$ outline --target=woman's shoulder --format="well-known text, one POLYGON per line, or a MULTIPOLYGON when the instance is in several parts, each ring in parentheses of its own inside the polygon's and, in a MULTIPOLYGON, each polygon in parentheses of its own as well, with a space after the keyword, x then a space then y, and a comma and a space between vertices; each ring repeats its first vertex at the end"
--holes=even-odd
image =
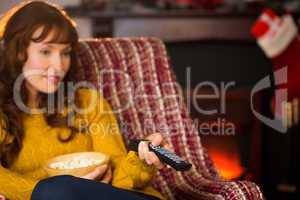
POLYGON ((76 96, 77 100, 80 105, 90 104, 94 102, 97 103, 99 103, 99 101, 105 101, 105 100, 98 89, 92 88, 80 88, 76 90, 76 96))
POLYGON ((77 90, 76 89, 77 106, 82 109, 82 108, 86 109, 90 111, 95 109, 101 112, 104 109, 111 109, 110 105, 109 104, 101 93, 100 90, 93 88, 81 88, 77 90))
POLYGON ((93 95, 98 95, 98 96, 100 95, 100 91, 98 89, 94 88, 82 87, 83 88, 79 88, 76 90, 76 94, 80 97, 91 97, 93 95))
POLYGON ((92 121, 101 119, 107 115, 107 114, 111 114, 112 112, 111 106, 109 104, 98 89, 85 88, 81 88, 77 90, 76 91, 77 104, 76 106, 78 110, 75 113, 75 119, 78 120, 83 118, 86 119, 90 122, 92 121))

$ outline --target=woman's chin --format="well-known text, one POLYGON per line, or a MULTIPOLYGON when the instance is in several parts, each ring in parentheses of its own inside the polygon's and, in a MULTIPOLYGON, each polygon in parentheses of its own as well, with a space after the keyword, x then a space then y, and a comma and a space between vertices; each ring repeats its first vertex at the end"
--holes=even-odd
POLYGON ((59 86, 60 85, 56 86, 50 86, 46 88, 42 88, 41 87, 40 92, 49 94, 54 93, 58 90, 59 86))

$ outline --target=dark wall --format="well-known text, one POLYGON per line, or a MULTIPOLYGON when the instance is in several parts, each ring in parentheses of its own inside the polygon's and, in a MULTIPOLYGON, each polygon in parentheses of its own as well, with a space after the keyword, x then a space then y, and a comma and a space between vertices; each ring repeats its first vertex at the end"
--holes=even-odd
POLYGON ((223 81, 227 82, 234 81, 236 82, 236 87, 251 87, 259 80, 270 73, 272 69, 272 65, 270 60, 266 58, 264 54, 255 42, 218 41, 200 41, 194 42, 185 42, 167 43, 167 48, 171 58, 171 62, 175 70, 179 82, 184 86, 186 85, 186 68, 191 66, 192 78, 191 76, 193 86, 202 81, 211 81, 217 83, 223 81))

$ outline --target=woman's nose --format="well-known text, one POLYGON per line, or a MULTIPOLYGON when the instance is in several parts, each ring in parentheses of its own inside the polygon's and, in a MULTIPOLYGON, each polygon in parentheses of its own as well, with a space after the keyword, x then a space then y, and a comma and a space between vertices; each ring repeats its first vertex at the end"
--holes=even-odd
POLYGON ((63 57, 59 54, 55 54, 52 59, 51 66, 53 68, 58 69, 62 69, 64 66, 64 62, 63 57))

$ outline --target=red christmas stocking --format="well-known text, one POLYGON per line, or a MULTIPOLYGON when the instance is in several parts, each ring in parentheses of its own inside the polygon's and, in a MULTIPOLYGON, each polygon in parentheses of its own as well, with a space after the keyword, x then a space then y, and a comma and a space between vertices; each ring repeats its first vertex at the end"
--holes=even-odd
MULTIPOLYGON (((291 16, 287 14, 281 17, 277 16, 272 10, 266 9, 262 14, 254 25, 252 29, 252 34, 257 38, 257 42, 262 49, 268 57, 272 60, 274 67, 274 72, 287 67, 287 84, 283 87, 287 88, 288 94, 288 101, 300 97, 300 41, 296 25, 293 20, 291 16)), ((276 106, 276 114, 275 112, 276 117, 281 117, 281 102, 275 102, 279 107, 276 106)), ((277 90, 278 89, 283 86, 276 86, 277 90)), ((276 76, 275 81, 276 83, 276 76)))

